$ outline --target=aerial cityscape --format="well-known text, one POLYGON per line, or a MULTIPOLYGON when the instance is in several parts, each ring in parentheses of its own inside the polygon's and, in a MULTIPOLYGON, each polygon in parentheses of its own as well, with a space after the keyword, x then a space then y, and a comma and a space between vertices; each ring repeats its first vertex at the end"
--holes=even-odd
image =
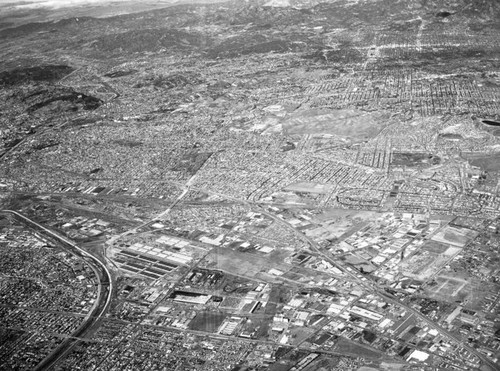
POLYGON ((257 0, 143 1, 0 1, 0 370, 332 371, 500 370, 500 2, 496 0, 257 0))

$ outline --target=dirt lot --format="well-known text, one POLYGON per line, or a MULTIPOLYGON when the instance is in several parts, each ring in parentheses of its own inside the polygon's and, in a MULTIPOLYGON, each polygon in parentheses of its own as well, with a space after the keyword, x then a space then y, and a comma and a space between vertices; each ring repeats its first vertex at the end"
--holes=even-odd
POLYGON ((303 111, 282 122, 284 132, 289 135, 296 134, 331 134, 357 141, 365 140, 375 137, 383 128, 387 126, 390 116, 384 113, 366 112, 354 109, 331 110, 323 109, 311 109, 313 110, 303 111))

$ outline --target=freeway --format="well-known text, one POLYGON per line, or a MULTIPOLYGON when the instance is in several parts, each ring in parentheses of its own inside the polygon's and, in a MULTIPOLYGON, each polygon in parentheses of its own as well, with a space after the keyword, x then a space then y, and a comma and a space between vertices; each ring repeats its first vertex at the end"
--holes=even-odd
POLYGON ((13 210, 2 210, 2 212, 14 215, 24 223, 36 230, 56 240, 65 247, 70 249, 72 253, 79 256, 90 264, 99 281, 98 288, 98 298, 81 325, 71 336, 67 338, 50 354, 38 364, 34 370, 49 370, 71 350, 80 340, 107 311, 111 302, 113 287, 113 281, 110 272, 106 266, 98 259, 84 250, 68 239, 39 224, 23 215, 13 210))
MULTIPOLYGON (((157 221, 160 220, 169 214, 174 207, 180 202, 189 191, 192 183, 193 183, 197 175, 193 175, 186 183, 187 184, 182 185, 183 189, 181 193, 172 203, 168 208, 150 220, 140 225, 133 228, 113 237, 106 242, 107 246, 112 246, 116 241, 123 237, 127 235, 138 233, 138 231, 149 226, 153 224, 157 221)), ((175 184, 180 184, 178 183, 172 183, 175 184)))
POLYGON ((402 302, 397 298, 391 294, 380 288, 373 281, 367 280, 363 280, 354 273, 347 270, 344 266, 339 264, 329 256, 323 252, 317 243, 287 222, 268 212, 255 202, 233 197, 220 193, 193 186, 195 175, 187 183, 182 185, 184 189, 180 196, 174 201, 172 205, 158 216, 143 224, 111 239, 108 243, 113 242, 124 235, 136 232, 139 229, 150 225, 160 217, 166 216, 181 200, 189 190, 196 190, 205 192, 208 194, 220 196, 230 200, 244 204, 252 208, 256 208, 262 213, 279 223, 294 231, 296 235, 308 242, 314 252, 330 263, 363 287, 367 290, 376 294, 392 304, 401 306, 413 314, 424 322, 437 329, 441 335, 451 340, 481 360, 481 362, 492 370, 497 369, 496 365, 484 355, 466 344, 448 331, 444 329, 440 326, 415 309, 402 302))

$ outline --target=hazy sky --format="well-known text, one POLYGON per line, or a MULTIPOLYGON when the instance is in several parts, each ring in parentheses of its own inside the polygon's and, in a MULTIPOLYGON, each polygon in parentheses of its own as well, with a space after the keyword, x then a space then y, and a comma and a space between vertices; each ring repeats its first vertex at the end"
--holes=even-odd
MULTIPOLYGON (((130 2, 130 0, 69 0, 34 0, 26 1, 22 0, 18 1, 8 0, 0 0, 0 5, 7 5, 15 9, 20 9, 39 8, 43 7, 48 8, 57 8, 73 6, 84 5, 95 5, 101 3, 109 3, 130 2)), ((140 1, 137 2, 140 3, 140 1)))
POLYGON ((140 7, 142 5, 147 5, 151 7, 151 5, 161 6, 174 4, 177 3, 207 3, 220 2, 225 0, 0 0, 0 8, 12 10, 34 9, 41 8, 56 9, 77 6, 83 6, 87 5, 94 6, 101 4, 108 6, 118 6, 121 4, 127 3, 136 7, 140 7))
POLYGON ((52 21, 64 18, 70 16, 81 16, 104 17, 131 13, 165 7, 176 4, 183 3, 211 3, 224 1, 226 0, 0 0, 0 23, 6 20, 12 25, 19 25, 27 22, 42 21, 52 21))

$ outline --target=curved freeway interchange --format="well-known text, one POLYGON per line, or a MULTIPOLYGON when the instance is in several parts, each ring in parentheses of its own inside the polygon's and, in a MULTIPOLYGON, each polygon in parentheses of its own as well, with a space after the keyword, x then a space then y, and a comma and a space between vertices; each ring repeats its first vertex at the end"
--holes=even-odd
POLYGON ((27 225, 56 240, 67 249, 87 262, 93 270, 98 280, 98 297, 88 314, 84 319, 84 321, 71 336, 64 340, 57 348, 38 364, 34 370, 49 370, 71 350, 80 340, 94 325, 98 321, 104 316, 110 306, 113 289, 113 282, 111 274, 107 267, 98 259, 84 250, 68 239, 41 225, 21 214, 12 210, 2 210, 3 213, 7 213, 13 215, 27 225))

